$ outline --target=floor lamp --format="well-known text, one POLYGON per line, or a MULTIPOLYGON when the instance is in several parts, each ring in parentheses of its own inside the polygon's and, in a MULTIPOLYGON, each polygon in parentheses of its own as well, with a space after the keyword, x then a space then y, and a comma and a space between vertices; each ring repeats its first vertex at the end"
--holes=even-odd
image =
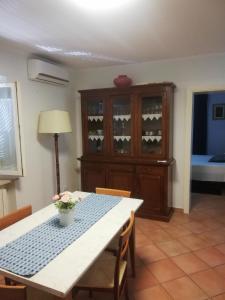
POLYGON ((56 170, 57 190, 57 194, 61 193, 60 192, 60 176, 59 159, 58 142, 58 138, 60 133, 67 133, 72 132, 71 124, 70 122, 69 113, 65 111, 57 110, 50 110, 48 111, 44 111, 40 112, 39 118, 38 131, 39 133, 52 134, 53 134, 55 147, 55 154, 56 170))

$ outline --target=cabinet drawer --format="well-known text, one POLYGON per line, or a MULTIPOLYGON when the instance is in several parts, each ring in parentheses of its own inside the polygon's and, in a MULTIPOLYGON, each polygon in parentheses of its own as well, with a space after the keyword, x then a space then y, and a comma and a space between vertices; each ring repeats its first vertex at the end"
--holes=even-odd
POLYGON ((107 185, 111 188, 119 189, 128 190, 132 192, 132 196, 134 194, 135 180, 135 170, 134 166, 128 165, 120 165, 116 164, 114 165, 109 165, 108 168, 107 185))
POLYGON ((136 172, 139 173, 146 174, 163 175, 165 174, 165 169, 163 167, 155 166, 137 166, 136 168, 136 172))
POLYGON ((126 172, 134 172, 135 170, 135 166, 126 164, 111 164, 109 165, 108 166, 109 170, 118 170, 126 172))

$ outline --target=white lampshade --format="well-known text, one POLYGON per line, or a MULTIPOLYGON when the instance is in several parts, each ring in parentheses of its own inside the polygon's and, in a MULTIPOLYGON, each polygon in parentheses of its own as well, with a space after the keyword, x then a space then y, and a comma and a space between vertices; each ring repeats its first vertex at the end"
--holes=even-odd
POLYGON ((40 112, 39 119, 38 132, 41 133, 54 133, 52 134, 59 133, 63 133, 72 132, 72 131, 69 114, 67 111, 55 110, 50 110, 48 111, 44 111, 40 112))

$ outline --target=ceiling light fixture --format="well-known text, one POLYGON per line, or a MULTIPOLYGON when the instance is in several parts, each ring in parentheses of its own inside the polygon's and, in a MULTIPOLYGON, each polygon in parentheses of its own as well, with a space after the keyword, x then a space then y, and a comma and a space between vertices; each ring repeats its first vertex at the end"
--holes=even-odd
POLYGON ((62 49, 54 47, 41 45, 36 45, 36 47, 48 52, 54 53, 55 52, 61 52, 62 50, 62 49))
POLYGON ((108 61, 122 63, 134 63, 134 61, 126 60, 113 57, 105 56, 106 55, 96 54, 91 52, 79 51, 67 51, 69 52, 65 52, 62 54, 69 56, 73 56, 78 57, 83 59, 84 58, 88 60, 102 61, 108 61))
POLYGON ((94 55, 90 52, 80 51, 67 51, 69 52, 64 52, 65 55, 74 56, 80 57, 84 56, 87 57, 85 56, 90 56, 90 57, 94 55))
POLYGON ((115 8, 119 7, 124 4, 131 1, 132 0, 73 0, 76 4, 84 8, 94 10, 106 10, 115 8))

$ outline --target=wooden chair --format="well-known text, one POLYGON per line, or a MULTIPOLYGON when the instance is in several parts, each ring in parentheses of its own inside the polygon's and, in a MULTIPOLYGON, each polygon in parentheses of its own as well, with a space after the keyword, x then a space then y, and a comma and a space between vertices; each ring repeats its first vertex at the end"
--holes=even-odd
MULTIPOLYGON (((117 196, 125 197, 130 198, 131 193, 130 191, 115 189, 102 188, 96 187, 96 194, 101 194, 117 196)), ((131 265, 132 275, 134 278, 136 273, 135 266, 135 224, 134 224, 130 240, 130 246, 129 244, 130 252, 130 257, 131 265)), ((112 241, 107 248, 107 250, 112 252, 115 253, 118 251, 117 246, 118 248, 118 243, 119 235, 112 240, 112 241)))
POLYGON ((21 285, 14 286, 0 285, 0 299, 3 300, 25 300, 27 299, 26 292, 26 287, 21 285))
MULTIPOLYGON (((39 299, 46 300, 50 300, 57 299, 52 295, 34 288, 24 286, 8 278, 6 278, 2 277, 1 279, 0 277, 0 300, 41 300, 39 299), (5 282, 6 284, 3 283, 5 282)), ((30 205, 17 210, 16 211, 5 216, 1 218, 0 219, 0 230, 1 230, 19 221, 32 214, 32 206, 30 205)))
POLYGON ((114 300, 118 300, 124 291, 125 293, 126 300, 129 300, 128 292, 127 279, 127 260, 129 244, 129 241, 134 223, 134 214, 132 211, 129 223, 127 227, 121 234, 119 240, 119 244, 117 256, 114 256, 106 252, 95 262, 87 272, 80 280, 75 287, 75 291, 78 290, 87 290, 92 293, 93 291, 106 292, 110 292, 114 294, 114 300))
POLYGON ((0 230, 1 230, 9 226, 26 217, 32 214, 32 206, 30 205, 28 205, 9 214, 1 218, 0 219, 0 230))
POLYGON ((103 188, 96 187, 96 193, 98 194, 102 194, 109 195, 118 196, 130 198, 131 192, 126 190, 113 189, 103 188))
MULTIPOLYGON (((28 216, 32 214, 32 206, 30 205, 28 205, 9 214, 1 218, 0 219, 0 230, 1 230, 7 227, 28 216)), ((1 280, 1 284, 4 280, 7 285, 15 284, 13 283, 15 282, 7 278, 5 278, 1 276, 0 278, 1 280)), ((19 293, 18 291, 17 293, 19 293)))
MULTIPOLYGON (((16 284, 18 285, 0 285, 0 299, 3 300, 51 300, 61 299, 54 296, 46 292, 44 292, 35 288, 29 287, 24 286, 20 284, 16 284)), ((70 298, 65 298, 68 299, 70 298)))

